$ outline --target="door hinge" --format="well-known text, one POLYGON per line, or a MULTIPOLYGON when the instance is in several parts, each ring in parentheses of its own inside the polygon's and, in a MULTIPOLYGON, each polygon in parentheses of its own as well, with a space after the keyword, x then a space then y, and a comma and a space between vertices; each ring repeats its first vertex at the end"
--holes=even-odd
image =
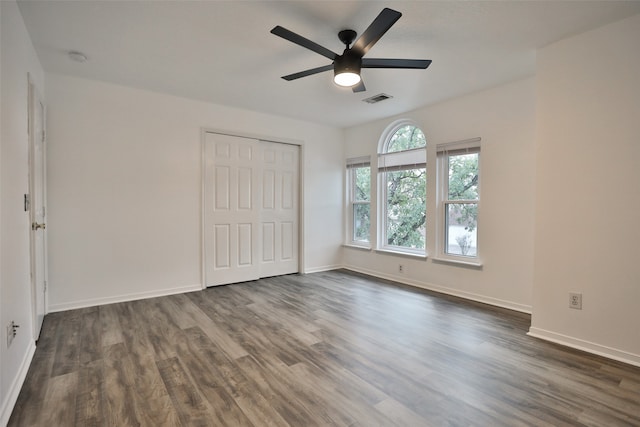
POLYGON ((48 284, 46 280, 44 282, 44 292, 46 293, 48 289, 48 284))
POLYGON ((43 129, 42 134, 42 141, 44 144, 46 136, 46 133, 43 129))
POLYGON ((30 199, 29 194, 24 194, 24 202, 23 200, 24 206, 24 211, 27 212, 29 211, 30 207, 30 199))

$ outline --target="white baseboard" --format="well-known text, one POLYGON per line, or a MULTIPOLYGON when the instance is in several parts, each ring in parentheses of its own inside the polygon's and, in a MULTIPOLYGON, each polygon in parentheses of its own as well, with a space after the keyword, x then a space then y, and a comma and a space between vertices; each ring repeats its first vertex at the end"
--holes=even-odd
POLYGON ((615 360, 632 365, 640 367, 640 355, 609 347, 577 338, 538 328, 531 327, 527 335, 541 339, 601 356, 615 360))
POLYGON ((82 308, 109 304, 157 297, 203 290, 202 284, 197 284, 193 285, 165 289, 143 292, 119 295, 101 298, 73 301, 57 304, 50 305, 48 312, 56 312, 82 308))
MULTIPOLYGON (((343 268, 352 271, 401 283, 408 285, 462 298, 529 314, 532 312, 532 307, 512 302, 466 292, 413 280, 400 276, 387 274, 371 270, 357 268, 350 266, 344 266, 343 268)), ((527 335, 608 358, 632 365, 636 366, 640 366, 640 355, 635 354, 572 337, 538 328, 531 327, 527 335)))
POLYGON ((371 270, 358 268, 350 266, 344 266, 345 269, 373 276, 428 290, 461 298, 508 309, 528 314, 532 313, 532 307, 530 306, 486 296, 467 292, 410 279, 402 276, 387 274, 371 270))
POLYGON ((327 266, 313 267, 304 270, 303 274, 317 273, 320 272, 335 270, 340 269, 345 267, 341 265, 329 265, 327 266))
POLYGON ((17 374, 14 379, 2 404, 0 415, 0 426, 6 426, 9 420, 23 384, 25 380, 36 349, 35 342, 31 341, 23 359, 17 374))

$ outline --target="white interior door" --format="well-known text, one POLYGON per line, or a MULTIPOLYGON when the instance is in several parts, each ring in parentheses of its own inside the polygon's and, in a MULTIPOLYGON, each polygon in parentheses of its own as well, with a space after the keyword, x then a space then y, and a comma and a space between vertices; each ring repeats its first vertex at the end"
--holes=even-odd
POLYGON ((294 145, 266 142, 262 142, 262 180, 261 231, 260 276, 265 277, 294 273, 298 272, 298 174, 299 147, 294 145))
POLYGON ((259 192, 258 179, 260 171, 260 144, 258 140, 219 134, 207 133, 205 143, 205 195, 205 246, 206 286, 213 286, 223 284, 259 279, 259 192))
POLYGON ((211 133, 206 133, 204 145, 204 257, 206 286, 211 286, 253 280, 264 277, 298 272, 298 197, 299 189, 298 178, 299 146, 275 143, 248 138, 211 133))
POLYGON ((29 178, 30 194, 27 202, 30 213, 31 226, 30 239, 31 276, 33 301, 32 301, 34 321, 34 338, 38 339, 46 311, 46 297, 47 263, 46 240, 46 169, 45 154, 46 156, 44 121, 45 107, 38 92, 30 81, 29 86, 29 139, 30 143, 29 152, 29 178))

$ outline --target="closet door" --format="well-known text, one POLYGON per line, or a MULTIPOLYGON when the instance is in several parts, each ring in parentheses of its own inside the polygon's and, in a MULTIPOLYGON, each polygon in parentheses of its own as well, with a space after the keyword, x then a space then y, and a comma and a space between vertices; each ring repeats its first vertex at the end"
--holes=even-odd
POLYGON ((260 216, 261 230, 260 276, 264 277, 294 273, 298 272, 298 232, 299 226, 298 222, 299 176, 298 168, 299 156, 299 146, 267 142, 262 142, 262 199, 260 216))
POLYGON ((255 280, 260 277, 259 251, 260 201, 260 188, 258 179, 261 172, 261 143, 257 140, 220 134, 206 133, 204 152, 205 158, 204 208, 206 286, 213 286, 223 284, 255 280))
POLYGON ((299 271, 298 259, 299 243, 299 146, 276 143, 241 137, 206 132, 204 146, 204 249, 205 281, 206 287, 253 280, 263 277, 295 273, 299 271))

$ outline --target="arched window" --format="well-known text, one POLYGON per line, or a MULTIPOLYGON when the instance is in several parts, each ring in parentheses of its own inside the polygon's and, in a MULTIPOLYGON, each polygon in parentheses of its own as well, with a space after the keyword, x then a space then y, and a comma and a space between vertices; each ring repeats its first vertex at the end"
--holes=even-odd
POLYGON ((379 246, 382 249, 420 254, 425 254, 426 242, 426 139, 421 129, 411 122, 405 120, 391 124, 383 134, 379 144, 378 166, 380 195, 380 209, 379 246))
POLYGON ((426 148, 426 140, 424 134, 421 129, 416 126, 409 124, 404 124, 397 128, 388 139, 384 153, 389 153, 414 149, 419 148, 426 148))

